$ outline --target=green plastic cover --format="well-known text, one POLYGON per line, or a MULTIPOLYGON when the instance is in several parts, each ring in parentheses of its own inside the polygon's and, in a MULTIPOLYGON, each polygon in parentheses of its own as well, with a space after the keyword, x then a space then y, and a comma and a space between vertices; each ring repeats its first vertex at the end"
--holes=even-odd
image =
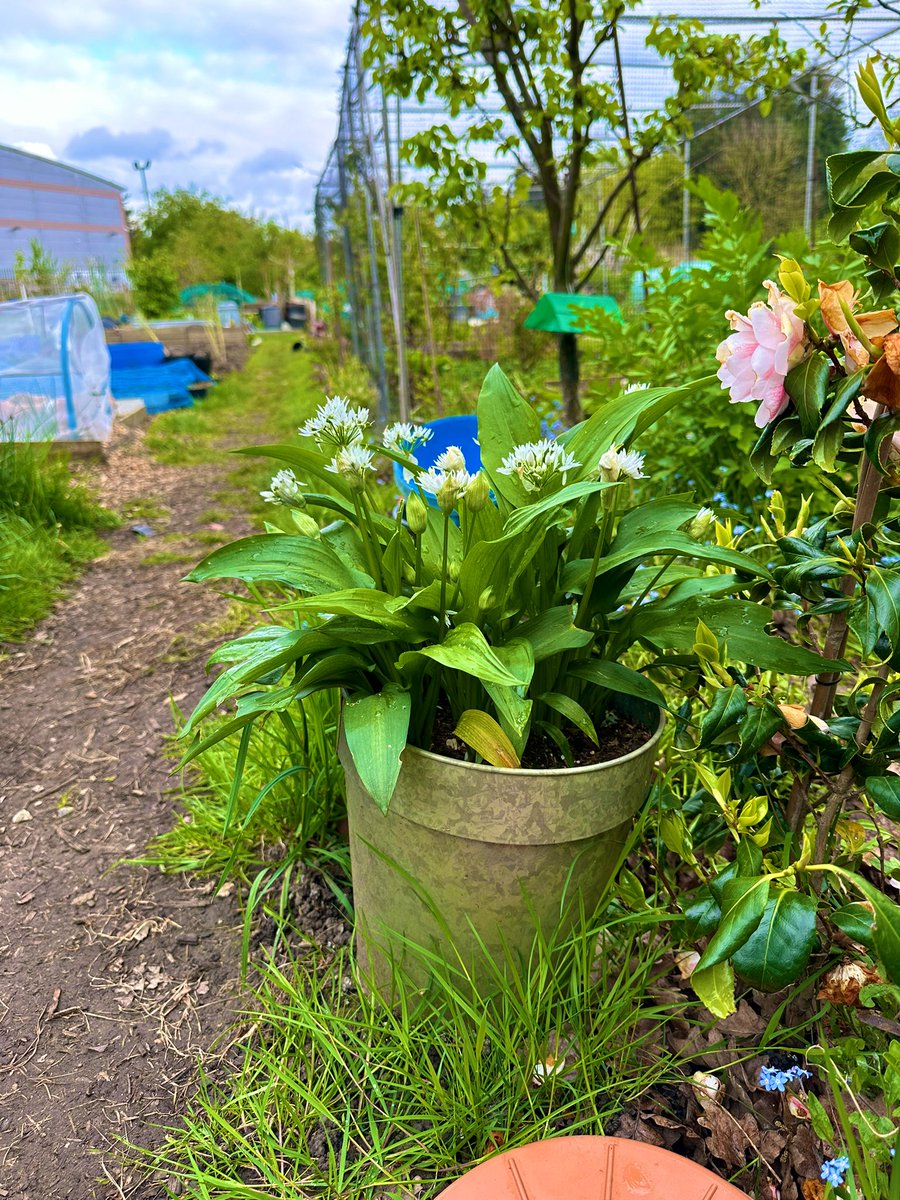
POLYGON ((543 295, 524 322, 525 327, 555 333, 591 333, 591 314, 602 311, 621 321, 622 315, 618 302, 613 297, 605 295, 588 295, 564 293, 548 293, 543 295))

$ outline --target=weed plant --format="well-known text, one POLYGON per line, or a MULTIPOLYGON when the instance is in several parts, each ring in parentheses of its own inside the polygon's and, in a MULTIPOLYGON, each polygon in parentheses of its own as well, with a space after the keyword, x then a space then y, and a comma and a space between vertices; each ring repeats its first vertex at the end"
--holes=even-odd
POLYGON ((651 915, 607 917, 602 926, 586 921, 560 946, 537 943, 523 972, 506 975, 497 968, 495 990, 486 1002, 479 999, 464 975, 434 961, 433 985, 425 994, 397 975, 398 1004, 367 993, 355 977, 351 951, 341 951, 323 972, 318 952, 263 965, 245 1032, 233 1045, 237 1068, 221 1081, 206 1074, 180 1130, 172 1132, 154 1164, 169 1181, 169 1195, 241 1200, 298 1200, 309 1197, 435 1196, 449 1182, 493 1153, 557 1134, 602 1133, 612 1118, 654 1085, 677 1074, 661 1031, 672 1012, 672 1003, 653 1000, 652 985, 665 944, 651 915))

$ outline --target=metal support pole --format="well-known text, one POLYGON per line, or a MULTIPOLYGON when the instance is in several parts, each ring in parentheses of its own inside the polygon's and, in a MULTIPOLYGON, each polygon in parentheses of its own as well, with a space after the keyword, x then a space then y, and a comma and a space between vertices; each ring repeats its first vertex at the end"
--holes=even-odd
POLYGON ((372 216, 372 204, 368 186, 363 184, 362 189, 365 201, 367 236, 371 286, 371 303, 373 312, 372 331, 376 361, 374 365, 376 370, 379 394, 379 404, 378 419, 383 424, 387 424, 390 418, 388 390, 383 337, 381 325, 381 293, 372 216))
POLYGON ((683 184, 682 207, 682 249, 684 261, 689 261, 691 250, 691 196, 688 187, 691 169, 691 138, 685 138, 683 145, 683 184))
POLYGON ((807 144, 805 201, 804 206, 804 230, 808 241, 812 244, 814 236, 814 205, 815 183, 815 145, 818 103, 818 74, 813 72, 810 79, 807 144))

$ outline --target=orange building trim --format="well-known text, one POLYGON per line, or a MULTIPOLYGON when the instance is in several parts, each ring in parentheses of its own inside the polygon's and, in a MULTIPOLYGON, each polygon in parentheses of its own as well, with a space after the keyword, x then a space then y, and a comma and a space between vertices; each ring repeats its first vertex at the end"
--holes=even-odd
POLYGON ((121 191, 111 185, 108 189, 84 187, 57 183, 7 178, 0 178, 0 187, 9 187, 25 189, 35 191, 41 191, 108 198, 112 199, 118 196, 121 200, 121 191))
POLYGON ((116 234, 127 238, 127 230, 119 225, 104 225, 84 223, 25 219, 0 218, 0 228, 7 228, 29 230, 62 231, 72 231, 116 234))

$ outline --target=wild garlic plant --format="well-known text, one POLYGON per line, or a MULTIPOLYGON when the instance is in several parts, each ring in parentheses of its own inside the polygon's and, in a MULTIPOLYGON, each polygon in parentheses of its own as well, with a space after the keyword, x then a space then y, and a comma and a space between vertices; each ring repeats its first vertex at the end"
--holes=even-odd
POLYGON ((202 744, 271 716, 293 722, 306 697, 321 689, 340 688, 345 696, 343 727, 358 772, 375 801, 385 809, 394 791, 404 744, 430 749, 438 712, 476 757, 497 766, 519 766, 532 736, 557 746, 560 765, 573 763, 572 740, 599 743, 621 696, 640 702, 651 730, 667 701, 651 675, 696 663, 697 631, 738 621, 752 658, 763 667, 809 672, 822 666, 817 655, 768 634, 769 613, 743 596, 768 573, 751 556, 707 541, 710 514, 686 494, 639 497, 637 487, 653 486, 648 459, 633 446, 663 415, 692 395, 693 387, 641 389, 619 397, 558 438, 542 437, 539 418, 496 365, 487 375, 477 405, 480 470, 471 473, 458 446, 427 462, 429 428, 395 423, 376 441, 366 410, 334 397, 301 428, 298 443, 250 449, 284 464, 265 497, 293 509, 296 533, 271 530, 214 551, 190 574, 192 580, 239 579, 255 587, 272 581, 288 591, 297 628, 263 626, 217 651, 215 661, 229 664, 200 702, 186 729, 202 744), (399 464, 412 484, 411 495, 388 518, 374 501, 379 457, 399 464), (235 706, 232 718, 204 741, 198 733, 204 718, 225 702, 235 706), (310 528, 312 510, 331 520, 322 528, 310 528), (633 648, 641 647, 641 671, 628 661, 633 648))

